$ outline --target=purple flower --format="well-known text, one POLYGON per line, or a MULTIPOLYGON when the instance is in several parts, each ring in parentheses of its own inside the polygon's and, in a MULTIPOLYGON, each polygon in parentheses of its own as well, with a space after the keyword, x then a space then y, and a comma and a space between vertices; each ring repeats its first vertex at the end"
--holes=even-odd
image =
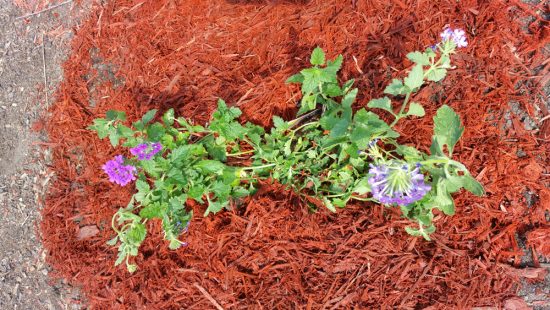
POLYGON ((117 155, 114 159, 109 161, 102 166, 103 170, 107 173, 111 182, 124 186, 130 182, 136 179, 135 172, 136 174, 136 168, 131 165, 124 165, 124 157, 121 155, 117 155))
POLYGON ((411 171, 411 166, 406 163, 397 161, 393 161, 386 164, 382 164, 377 166, 370 164, 369 174, 373 176, 368 179, 373 197, 381 203, 390 205, 395 204, 402 206, 408 205, 423 198, 431 189, 430 185, 425 183, 424 176, 420 171, 420 167, 417 163, 411 171))
POLYGON ((150 143, 142 143, 135 147, 130 149, 131 154, 137 156, 138 160, 149 160, 156 154, 162 150, 162 145, 157 142, 149 144, 150 143))
POLYGON ((465 47, 469 44, 468 43, 465 35, 465 31, 461 29, 457 29, 445 28, 443 32, 440 35, 442 39, 442 41, 451 41, 451 39, 458 48, 465 47))

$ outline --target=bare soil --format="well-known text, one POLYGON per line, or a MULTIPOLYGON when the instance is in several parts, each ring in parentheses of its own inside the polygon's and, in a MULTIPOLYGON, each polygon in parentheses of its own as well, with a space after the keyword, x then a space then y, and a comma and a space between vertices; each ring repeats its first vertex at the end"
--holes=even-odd
POLYGON ((44 166, 48 158, 47 150, 41 152, 39 148, 45 140, 45 136, 39 132, 43 126, 40 121, 47 105, 53 103, 53 93, 62 77, 61 63, 65 60, 68 50, 68 45, 73 35, 72 27, 78 26, 78 16, 83 16, 85 11, 81 6, 76 7, 71 2, 44 13, 23 18, 17 18, 30 13, 16 6, 12 0, 0 0, 0 162, 0 309, 67 309, 71 304, 70 299, 78 299, 78 293, 62 283, 53 283, 48 276, 49 268, 44 262, 45 255, 36 232, 36 224, 39 219, 40 203, 45 188, 52 175, 44 166))

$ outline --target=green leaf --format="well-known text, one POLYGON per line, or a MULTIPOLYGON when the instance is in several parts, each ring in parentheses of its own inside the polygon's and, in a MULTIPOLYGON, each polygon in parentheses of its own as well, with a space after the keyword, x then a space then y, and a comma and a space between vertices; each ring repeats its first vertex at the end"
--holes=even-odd
POLYGON ((407 77, 404 80, 404 84, 412 90, 413 90, 420 87, 423 83, 424 73, 422 66, 417 64, 413 68, 409 73, 407 77))
POLYGON ((164 126, 160 123, 157 122, 146 128, 147 135, 149 140, 154 141, 159 141, 164 134, 165 134, 165 130, 164 126))
POLYGON ((110 127, 109 130, 109 139, 112 146, 116 146, 119 144, 120 138, 120 137, 117 131, 114 127, 110 127))
POLYGON ((250 191, 242 187, 239 186, 232 189, 231 196, 234 198, 242 198, 247 196, 250 195, 250 191))
POLYGON ((310 63, 313 65, 317 65, 319 66, 324 64, 325 62, 325 54, 323 50, 319 47, 316 47, 313 51, 310 59, 310 63))
POLYGON ((413 62, 417 63, 417 64, 426 66, 430 65, 430 61, 428 55, 424 53, 417 51, 407 54, 407 58, 413 62))
POLYGON ((109 134, 110 123, 105 119, 101 118, 96 118, 98 119, 94 119, 94 123, 86 128, 90 130, 96 131, 98 135, 99 138, 102 139, 106 138, 109 134))
POLYGON ((304 95, 306 96, 302 97, 301 104, 300 108, 297 114, 297 115, 301 115, 315 109, 316 105, 316 103, 317 95, 304 95))
POLYGON ((128 231, 126 235, 126 238, 129 243, 133 245, 138 246, 142 243, 145 238, 146 234, 146 228, 144 224, 140 223, 135 223, 128 231))
POLYGON ((406 161, 411 162, 419 162, 423 160, 423 154, 415 148, 410 146, 402 145, 398 145, 396 149, 396 152, 404 157, 406 161))
POLYGON ((447 145, 449 152, 450 156, 452 156, 453 150, 457 142, 460 138, 464 130, 464 128, 461 124, 459 116, 455 113, 453 109, 446 105, 444 105, 438 109, 436 116, 434 118, 434 129, 435 137, 437 141, 440 146, 447 145))
POLYGON ((468 174, 461 177, 463 177, 463 187, 467 190, 473 194, 477 196, 482 196, 486 193, 482 185, 474 178, 470 175, 468 174))
POLYGON ((341 103, 342 107, 346 108, 350 108, 355 100, 358 93, 358 89, 356 88, 354 89, 353 89, 344 96, 341 103))
POLYGON ((343 93, 347 93, 351 88, 353 85, 355 81, 354 79, 351 79, 344 83, 344 84, 342 88, 343 93))
POLYGON ((158 218, 162 218, 163 213, 166 209, 166 205, 161 203, 156 202, 158 203, 153 203, 147 206, 146 206, 140 210, 139 215, 143 218, 149 219, 158 218))
POLYGON ((332 83, 325 85, 325 87, 323 89, 323 93, 330 97, 337 97, 342 95, 343 93, 341 88, 336 84, 333 84, 332 83))
POLYGON ((324 197, 322 199, 326 208, 330 211, 332 212, 336 212, 336 209, 332 202, 328 199, 329 198, 324 197))
POLYGON ((356 183, 356 184, 353 190, 354 193, 358 193, 359 195, 363 195, 371 191, 371 187, 369 183, 368 182, 368 178, 366 177, 361 179, 356 183))
POLYGON ((372 108, 377 108, 385 110, 391 113, 392 114, 394 114, 391 103, 391 100, 387 97, 377 99, 373 99, 368 102, 367 107, 372 108))
POLYGON ((354 123, 351 130, 350 141, 357 144, 358 149, 364 149, 368 147, 369 142, 375 138, 395 138, 399 136, 399 134, 391 129, 388 125, 375 114, 371 112, 367 112, 364 108, 357 111, 353 119, 354 123))
POLYGON ((209 204, 204 214, 205 218, 210 213, 216 213, 220 211, 225 207, 227 206, 229 202, 227 201, 222 202, 216 201, 209 201, 209 204))
POLYGON ((289 128, 289 124, 283 119, 280 117, 276 115, 274 116, 273 117, 273 123, 275 128, 279 131, 284 131, 288 129, 289 128))
POLYGON ((127 268, 128 272, 132 273, 136 271, 137 269, 137 265, 133 264, 127 264, 127 268))
POLYGON ((118 236, 115 236, 115 237, 106 242, 106 244, 111 246, 115 246, 118 241, 118 236))
POLYGON ((145 113, 140 121, 144 124, 146 124, 153 120, 157 112, 157 109, 153 109, 145 113))
POLYGON ((340 69, 343 62, 343 56, 341 55, 339 55, 336 59, 332 61, 329 60, 328 59, 326 68, 324 69, 325 71, 326 72, 335 76, 340 69))
POLYGON ((117 120, 121 120, 122 121, 126 120, 126 113, 122 111, 112 110, 110 110, 106 112, 106 118, 111 121, 117 120))
POLYGON ((434 198, 433 202, 437 208, 441 210, 444 214, 449 215, 455 215, 454 202, 452 198, 448 192, 446 183, 445 179, 440 179, 437 184, 437 194, 434 198))
POLYGON ((395 96, 399 95, 403 95, 407 93, 407 89, 399 79, 393 79, 391 83, 385 88, 384 93, 386 94, 390 94, 395 96))
POLYGON ((408 109, 407 114, 409 116, 417 116, 422 117, 425 115, 425 111, 423 107, 419 103, 415 102, 411 102, 408 109))
POLYGON ((427 75, 427 80, 437 82, 441 80, 446 76, 447 70, 442 68, 436 68, 431 70, 430 70, 427 75))
POLYGON ((133 137, 134 135, 134 131, 130 128, 124 125, 120 124, 118 124, 117 127, 117 132, 121 137, 126 138, 133 137))
POLYGON ((286 83, 303 83, 304 79, 304 76, 300 73, 298 73, 293 75, 286 80, 286 83))
POLYGON ((204 173, 209 174, 217 174, 221 175, 222 174, 225 167, 225 166, 222 162, 214 160, 202 160, 195 164, 194 167, 200 170, 204 173))
POLYGON ((191 186, 188 191, 187 193, 189 197, 190 198, 200 203, 203 203, 203 199, 202 198, 204 194, 205 189, 203 185, 198 184, 194 184, 196 185, 191 186))
POLYGON ((182 243, 179 240, 175 239, 171 239, 169 245, 169 249, 174 250, 175 250, 181 247, 182 243))
POLYGON ((172 126, 174 123, 174 110, 175 109, 171 108, 170 109, 166 111, 162 118, 164 124, 168 126, 172 126))

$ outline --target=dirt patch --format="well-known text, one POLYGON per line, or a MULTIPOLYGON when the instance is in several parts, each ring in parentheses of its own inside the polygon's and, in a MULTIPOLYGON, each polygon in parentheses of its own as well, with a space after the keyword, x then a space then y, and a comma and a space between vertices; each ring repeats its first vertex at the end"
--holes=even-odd
MULTIPOLYGON (((515 21, 530 12, 495 0, 478 6, 463 2, 441 4, 422 1, 411 7, 400 1, 393 5, 365 1, 341 2, 312 1, 307 5, 285 2, 278 4, 251 4, 222 1, 120 1, 97 6, 90 20, 83 24, 73 42, 73 52, 65 65, 66 75, 47 126, 57 178, 50 191, 41 228, 55 274, 81 286, 92 306, 100 308, 133 307, 210 308, 209 295, 226 308, 319 308, 360 307, 449 308, 476 306, 500 306, 516 302, 523 253, 516 236, 528 227, 547 225, 548 200, 526 199, 525 192, 536 198, 548 192, 546 138, 527 130, 521 120, 539 121, 529 108, 538 102, 533 74, 545 61, 540 50, 548 42, 547 30, 537 19, 529 25, 527 35, 515 21), (174 108, 181 114, 205 123, 219 96, 244 110, 243 119, 268 126, 272 115, 294 116, 296 93, 283 80, 306 65, 310 51, 319 44, 332 56, 344 54, 343 79, 355 78, 360 91, 356 108, 380 95, 389 77, 402 75, 410 64, 403 60, 406 52, 431 46, 445 24, 467 28, 471 45, 456 57, 457 66, 443 83, 429 86, 413 99, 423 102, 428 115, 423 121, 413 120, 401 124, 404 142, 429 146, 431 117, 438 106, 448 104, 460 113, 467 130, 457 149, 459 158, 485 186, 488 196, 479 199, 462 193, 457 199, 457 214, 453 217, 437 216, 434 243, 406 236, 402 228, 407 224, 395 210, 357 203, 335 215, 322 212, 312 215, 287 191, 269 186, 244 204, 245 208, 207 218, 196 217, 191 225, 187 248, 177 251, 166 250, 158 223, 148 223, 150 233, 137 260, 139 269, 134 275, 112 265, 117 251, 104 243, 113 236, 108 223, 117 208, 126 205, 130 192, 109 184, 99 168, 114 152, 107 142, 102 142, 84 128, 108 109, 124 109, 132 121, 151 108, 174 108), (82 239, 82 229, 94 226, 94 234, 82 239)), ((200 215, 202 206, 193 206, 200 215)))
MULTIPOLYGON (((35 233, 45 186, 53 174, 43 165, 49 152, 43 153, 37 151, 38 146, 45 141, 45 135, 39 131, 45 125, 39 121, 44 114, 46 103, 44 76, 45 68, 49 94, 49 104, 53 102, 53 90, 62 77, 61 64, 68 52, 68 43, 74 33, 70 30, 84 13, 79 9, 68 5, 42 15, 21 19, 17 18, 30 12, 15 6, 11 0, 0 0, 0 138, 1 142, 0 157, 0 309, 64 309, 77 296, 62 283, 52 283, 48 276, 49 268, 44 261, 45 254, 40 243, 40 239, 35 233)), ((36 9, 47 3, 43 1, 36 9)))

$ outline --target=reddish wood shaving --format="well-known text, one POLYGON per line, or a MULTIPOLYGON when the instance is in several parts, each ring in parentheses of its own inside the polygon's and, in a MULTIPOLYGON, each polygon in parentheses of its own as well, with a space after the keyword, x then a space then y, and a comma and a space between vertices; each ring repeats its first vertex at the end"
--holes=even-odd
POLYGON ((529 78, 537 67, 548 64, 539 49, 549 42, 547 25, 535 20, 529 26, 530 35, 522 32, 518 19, 529 12, 517 6, 518 1, 348 1, 311 1, 305 5, 286 2, 246 5, 241 1, 158 0, 146 1, 117 0, 96 8, 89 20, 76 31, 72 53, 64 66, 65 77, 46 127, 50 137, 56 178, 51 186, 40 227, 55 274, 80 287, 92 308, 103 309, 123 308, 204 309, 213 306, 195 284, 203 288, 224 308, 309 309, 326 308, 421 308, 432 305, 437 308, 500 305, 517 291, 517 279, 502 264, 518 264, 523 252, 516 244, 517 235, 528 227, 545 225, 548 207, 548 137, 525 131, 521 123, 502 130, 509 101, 514 100, 526 109, 540 100, 538 78, 529 78), (109 221, 116 210, 127 203, 131 192, 109 183, 99 167, 118 152, 84 128, 108 109, 123 109, 133 121, 149 109, 174 107, 183 115, 205 123, 220 97, 244 110, 243 119, 267 126, 273 115, 294 116, 297 89, 284 84, 285 79, 306 65, 311 50, 319 44, 333 57, 342 52, 345 62, 341 79, 355 78, 360 91, 357 109, 380 94, 391 76, 403 76, 411 64, 404 60, 406 52, 432 45, 446 24, 466 29, 471 44, 452 59, 457 66, 441 84, 432 84, 414 98, 426 107, 427 118, 402 122, 403 141, 427 149, 430 142, 433 112, 444 102, 460 113, 467 130, 457 148, 457 156, 485 186, 488 195, 480 199, 464 192, 456 196, 457 213, 453 218, 436 214, 437 232, 432 243, 406 235, 403 228, 408 224, 396 210, 358 203, 333 215, 323 211, 310 215, 291 192, 267 185, 240 210, 201 218, 204 207, 194 206, 196 216, 191 224, 187 248, 170 252, 157 223, 150 223, 148 236, 137 259, 138 271, 131 275, 123 268, 113 266, 117 250, 104 243, 113 236, 109 221), (98 70, 97 57, 116 68, 116 79, 125 83, 117 87, 98 70), (98 234, 79 241, 79 227, 94 225, 101 229, 98 234), (523 193, 528 189, 541 198, 528 208, 523 193), (528 154, 518 158, 517 150, 528 154))

